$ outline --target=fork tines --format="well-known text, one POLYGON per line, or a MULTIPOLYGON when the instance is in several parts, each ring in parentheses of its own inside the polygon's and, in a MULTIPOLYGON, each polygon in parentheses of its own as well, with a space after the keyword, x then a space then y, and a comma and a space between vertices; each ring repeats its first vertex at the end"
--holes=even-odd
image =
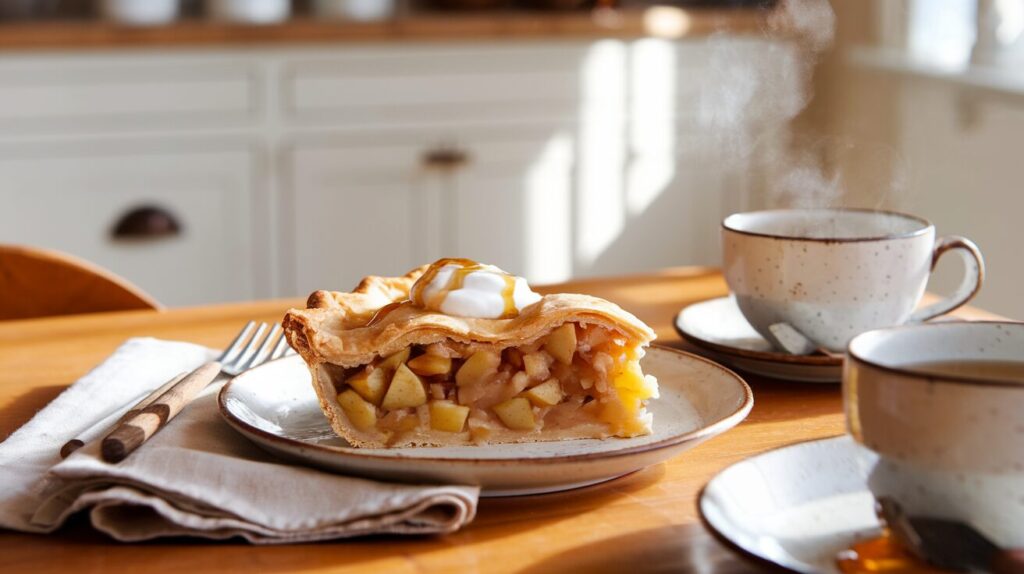
POLYGON ((222 365, 222 370, 231 375, 235 375, 268 361, 277 359, 293 353, 286 340, 279 324, 258 323, 251 320, 224 351, 218 360, 222 365))

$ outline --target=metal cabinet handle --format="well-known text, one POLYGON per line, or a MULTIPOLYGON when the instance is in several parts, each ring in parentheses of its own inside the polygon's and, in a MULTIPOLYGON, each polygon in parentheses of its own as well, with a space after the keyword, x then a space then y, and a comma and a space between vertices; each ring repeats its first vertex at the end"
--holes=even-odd
POLYGON ((460 149, 448 147, 441 147, 426 152, 423 156, 423 163, 425 167, 440 169, 453 169, 458 168, 468 163, 470 159, 468 153, 460 149))
POLYGON ((146 205, 133 208, 118 218, 111 231, 111 237, 117 240, 152 239, 176 236, 180 234, 182 227, 176 216, 166 209, 157 206, 146 205))

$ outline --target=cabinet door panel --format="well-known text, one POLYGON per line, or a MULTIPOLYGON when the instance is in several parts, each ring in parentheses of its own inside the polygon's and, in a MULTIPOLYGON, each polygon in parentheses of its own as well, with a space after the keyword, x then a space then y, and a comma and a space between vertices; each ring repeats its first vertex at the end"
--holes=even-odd
POLYGON ((190 58, 159 58, 134 54, 121 54, 111 57, 57 57, 40 55, 7 57, 0 63, 0 74, 5 79, 0 88, 0 125, 5 131, 44 132, 62 133, 91 130, 115 131, 189 126, 232 125, 253 119, 258 101, 255 66, 237 61, 209 61, 209 56, 200 61, 190 58))
POLYGON ((302 146, 293 153, 291 196, 294 204, 290 225, 293 241, 294 286, 289 287, 297 294, 307 294, 315 289, 350 290, 365 275, 399 275, 431 258, 439 256, 437 235, 437 184, 430 181, 419 171, 414 150, 400 146, 368 147, 340 144, 328 146, 302 146))
POLYGON ((457 49, 441 45, 411 45, 396 47, 355 48, 323 58, 298 59, 287 62, 282 102, 286 113, 302 122, 318 122, 328 118, 355 125, 388 124, 456 123, 470 121, 494 122, 572 116, 580 96, 580 72, 588 53, 589 43, 535 43, 518 45, 483 43, 457 49))
POLYGON ((453 204, 456 217, 452 225, 453 252, 457 255, 491 263, 536 282, 552 282, 566 279, 571 275, 573 267, 572 222, 573 151, 569 138, 558 129, 534 139, 522 141, 475 140, 468 143, 471 161, 453 180, 453 204))
POLYGON ((244 151, 208 151, 204 153, 145 152, 126 148, 82 149, 49 149, 49 156, 16 153, 6 150, 0 163, 0 220, 0 242, 39 246, 68 252, 103 266, 131 280, 166 305, 188 305, 253 298, 252 257, 250 246, 250 157, 244 151), (153 239, 116 240, 110 235, 116 222, 129 211, 140 206, 156 206, 168 212, 178 221, 181 230, 178 236, 153 239))

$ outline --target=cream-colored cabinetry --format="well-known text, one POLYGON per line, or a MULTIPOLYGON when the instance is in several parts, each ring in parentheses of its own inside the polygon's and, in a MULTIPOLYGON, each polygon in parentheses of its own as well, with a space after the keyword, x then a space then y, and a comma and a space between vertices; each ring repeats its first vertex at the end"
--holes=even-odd
POLYGON ((34 136, 66 136, 74 134, 89 137, 126 132, 142 133, 160 130, 187 130, 208 131, 212 128, 232 128, 247 125, 254 119, 263 99, 259 60, 226 53, 197 54, 120 51, 113 53, 97 52, 21 54, 7 53, 0 55, 0 131, 0 137, 18 139, 34 136))
POLYGON ((269 229, 265 195, 264 143, 254 130, 262 89, 258 60, 231 55, 119 51, 67 53, 10 53, 0 56, 0 214, 0 242, 33 245, 65 251, 94 262, 130 279, 166 305, 185 305, 271 296, 275 292, 258 269, 272 258, 261 241, 269 229), (174 223, 177 233, 153 235, 160 228, 136 223, 117 236, 116 225, 141 208, 174 223))
POLYGON ((320 141, 308 138, 296 143, 286 154, 287 178, 283 203, 294 207, 281 231, 291 242, 287 249, 296 255, 283 263, 295 284, 285 287, 300 293, 317 288, 351 288, 365 273, 394 274, 451 254, 483 260, 541 278, 560 262, 562 274, 571 272, 571 224, 568 220, 572 165, 568 153, 558 158, 544 158, 546 130, 507 134, 489 130, 462 130, 455 141, 443 140, 441 132, 428 129, 352 135, 320 141))
POLYGON ((394 274, 442 256, 464 256, 492 262, 539 281, 717 261, 717 223, 725 213, 742 206, 756 179, 750 153, 722 146, 720 140, 770 142, 761 133, 772 118, 771 104, 796 76, 771 67, 786 60, 762 43, 718 38, 713 43, 654 40, 409 43, 227 49, 20 54, 0 54, 0 240, 54 247, 95 261, 133 280, 170 306, 259 297, 304 295, 314 288, 347 289, 365 274, 394 274), (113 240, 109 229, 125 211, 148 204, 168 210, 181 221, 181 235, 152 240, 113 240), (774 81, 760 85, 722 71, 729 63, 740 63, 774 81))
POLYGON ((388 275, 401 274, 426 260, 440 256, 439 234, 441 226, 436 213, 440 199, 438 182, 419 168, 418 148, 397 139, 391 142, 363 141, 360 145, 357 141, 302 142, 286 153, 288 179, 282 201, 288 213, 281 232, 287 240, 282 244, 288 253, 281 265, 293 283, 282 288, 295 293, 307 293, 320 288, 344 290, 353 287, 366 274, 388 275))
POLYGON ((576 164, 573 151, 565 135, 568 130, 550 126, 546 129, 532 133, 510 134, 493 133, 490 138, 475 138, 466 142, 465 162, 448 176, 449 207, 446 211, 451 223, 450 252, 474 259, 488 261, 507 269, 513 269, 535 281, 559 281, 572 274, 573 246, 573 220, 572 209, 576 164))
POLYGON ((252 235, 252 159, 247 148, 228 144, 198 145, 194 142, 178 146, 168 142, 158 147, 130 142, 108 142, 102 146, 81 144, 7 147, 0 148, 0 243, 28 244, 70 252, 132 279, 161 301, 180 304, 250 298, 254 297, 252 235), (119 237, 115 233, 118 224, 140 207, 160 212, 177 227, 176 234, 150 235, 145 226, 124 229, 119 237))

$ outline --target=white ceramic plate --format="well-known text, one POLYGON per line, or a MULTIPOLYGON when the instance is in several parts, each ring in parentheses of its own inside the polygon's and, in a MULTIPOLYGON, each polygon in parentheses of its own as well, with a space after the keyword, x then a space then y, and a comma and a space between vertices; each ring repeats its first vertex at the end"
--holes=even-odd
POLYGON ((879 535, 881 526, 874 512, 874 499, 867 488, 867 476, 877 459, 876 455, 858 445, 846 435, 833 438, 802 443, 757 455, 730 466, 714 477, 705 487, 700 497, 699 508, 705 522, 721 536, 742 550, 761 559, 800 573, 839 573, 835 563, 836 554, 858 541, 879 535))
POLYGON ((805 382, 835 383, 841 380, 842 368, 842 359, 818 355, 798 356, 778 351, 751 326, 743 316, 734 298, 727 296, 693 304, 681 310, 674 321, 677 332, 686 340, 700 349, 701 354, 744 371, 773 378, 805 382))
POLYGON ((666 460, 738 424, 749 412, 754 401, 750 389, 738 375, 706 359, 691 354, 664 348, 651 348, 643 360, 643 369, 659 379, 661 398, 650 402, 656 432, 648 436, 627 439, 583 440, 519 444, 425 448, 375 449, 353 448, 334 434, 320 409, 304 362, 297 356, 277 360, 243 374, 226 384, 219 394, 220 412, 230 425, 265 450, 289 460, 342 473, 403 482, 438 482, 481 485, 484 496, 518 495, 560 491, 605 481, 666 460))

